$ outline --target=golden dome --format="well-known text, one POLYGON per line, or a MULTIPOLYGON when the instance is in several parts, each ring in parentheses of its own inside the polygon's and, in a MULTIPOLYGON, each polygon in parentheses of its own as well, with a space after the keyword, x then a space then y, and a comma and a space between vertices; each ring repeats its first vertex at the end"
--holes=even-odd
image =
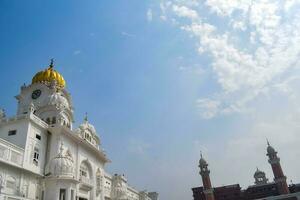
POLYGON ((37 83, 45 83, 50 85, 52 81, 56 81, 57 86, 62 89, 63 88, 66 86, 66 83, 62 75, 57 72, 57 71, 53 69, 53 59, 52 59, 50 64, 48 68, 44 70, 37 73, 36 74, 33 78, 32 80, 32 84, 37 83))

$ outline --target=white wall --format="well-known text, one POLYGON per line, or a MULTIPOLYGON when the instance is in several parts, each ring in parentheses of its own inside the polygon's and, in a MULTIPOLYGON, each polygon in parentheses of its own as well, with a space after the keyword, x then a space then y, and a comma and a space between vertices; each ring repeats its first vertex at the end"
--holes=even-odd
POLYGON ((46 162, 46 158, 47 138, 48 136, 47 131, 42 128, 31 122, 29 125, 27 136, 25 152, 24 161, 24 168, 32 171, 39 174, 44 174, 44 169, 46 162), (36 146, 39 150, 39 154, 38 165, 36 165, 33 161, 34 149, 36 146), (36 138, 36 135, 42 136, 40 140, 36 138))
POLYGON ((1 163, 0 164, 0 173, 3 178, 4 182, 4 188, 2 189, 2 193, 5 194, 20 196, 25 197, 29 199, 35 199, 40 196, 40 185, 41 185, 37 179, 31 174, 24 172, 24 171, 14 167, 9 167, 11 166, 1 163), (10 180, 15 180, 15 185, 14 189, 10 188, 7 187, 7 181, 10 180))
POLYGON ((5 123, 4 125, 3 121, 0 125, 0 138, 1 138, 22 148, 25 148, 27 134, 29 126, 29 121, 28 119, 24 119, 22 120, 18 120, 11 122, 5 123), (11 130, 17 130, 17 131, 16 135, 14 135, 8 136, 8 132, 11 130))

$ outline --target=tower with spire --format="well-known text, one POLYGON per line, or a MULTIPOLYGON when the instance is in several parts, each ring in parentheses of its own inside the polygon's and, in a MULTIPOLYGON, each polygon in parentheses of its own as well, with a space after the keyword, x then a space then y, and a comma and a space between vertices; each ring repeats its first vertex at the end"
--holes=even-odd
POLYGON ((213 190, 211 183, 210 176, 210 170, 208 168, 208 164, 204 158, 203 157, 202 152, 200 155, 201 157, 199 161, 200 175, 201 175, 203 184, 204 192, 206 200, 215 200, 213 190))
POLYGON ((18 103, 18 108, 17 115, 22 115, 26 114, 31 113, 38 117, 51 126, 62 125, 71 129, 74 121, 73 111, 73 107, 71 99, 71 96, 66 89, 66 83, 63 77, 59 72, 54 69, 54 61, 55 60, 51 59, 49 66, 45 69, 36 73, 32 79, 31 84, 27 86, 25 85, 21 86, 21 90, 20 94, 16 96, 18 103))
POLYGON ((274 148, 270 145, 269 141, 267 141, 267 146, 268 144, 267 151, 267 155, 269 159, 268 161, 271 165, 274 176, 274 180, 277 186, 278 190, 280 194, 286 194, 290 193, 288 187, 286 180, 286 176, 284 174, 280 163, 280 159, 277 155, 277 153, 274 148))

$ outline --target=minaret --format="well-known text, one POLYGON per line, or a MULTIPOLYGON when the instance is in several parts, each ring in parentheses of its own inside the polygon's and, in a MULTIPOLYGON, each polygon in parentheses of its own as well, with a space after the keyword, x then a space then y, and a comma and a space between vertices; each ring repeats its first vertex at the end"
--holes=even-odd
POLYGON ((274 148, 270 145, 268 141, 267 142, 268 145, 267 150, 267 154, 266 154, 269 158, 268 162, 271 164, 272 169, 274 176, 274 180, 276 184, 280 194, 288 194, 289 192, 288 186, 286 181, 286 177, 283 172, 281 166, 280 162, 280 158, 277 155, 277 153, 274 148))
POLYGON ((216 199, 214 197, 213 189, 211 184, 210 175, 209 177, 210 171, 208 168, 208 165, 204 158, 203 157, 201 152, 201 157, 199 162, 200 174, 201 175, 203 184, 204 192, 206 200, 212 200, 216 199))

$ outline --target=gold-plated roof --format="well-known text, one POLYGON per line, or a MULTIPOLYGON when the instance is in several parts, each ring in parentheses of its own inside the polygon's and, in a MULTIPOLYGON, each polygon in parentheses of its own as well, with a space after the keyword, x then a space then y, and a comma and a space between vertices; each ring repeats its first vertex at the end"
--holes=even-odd
POLYGON ((57 86, 62 89, 63 88, 66 86, 66 83, 62 75, 55 70, 53 68, 53 59, 51 59, 51 62, 48 68, 44 70, 37 73, 36 74, 32 79, 32 84, 37 83, 45 83, 49 84, 53 81, 56 81, 57 86))

